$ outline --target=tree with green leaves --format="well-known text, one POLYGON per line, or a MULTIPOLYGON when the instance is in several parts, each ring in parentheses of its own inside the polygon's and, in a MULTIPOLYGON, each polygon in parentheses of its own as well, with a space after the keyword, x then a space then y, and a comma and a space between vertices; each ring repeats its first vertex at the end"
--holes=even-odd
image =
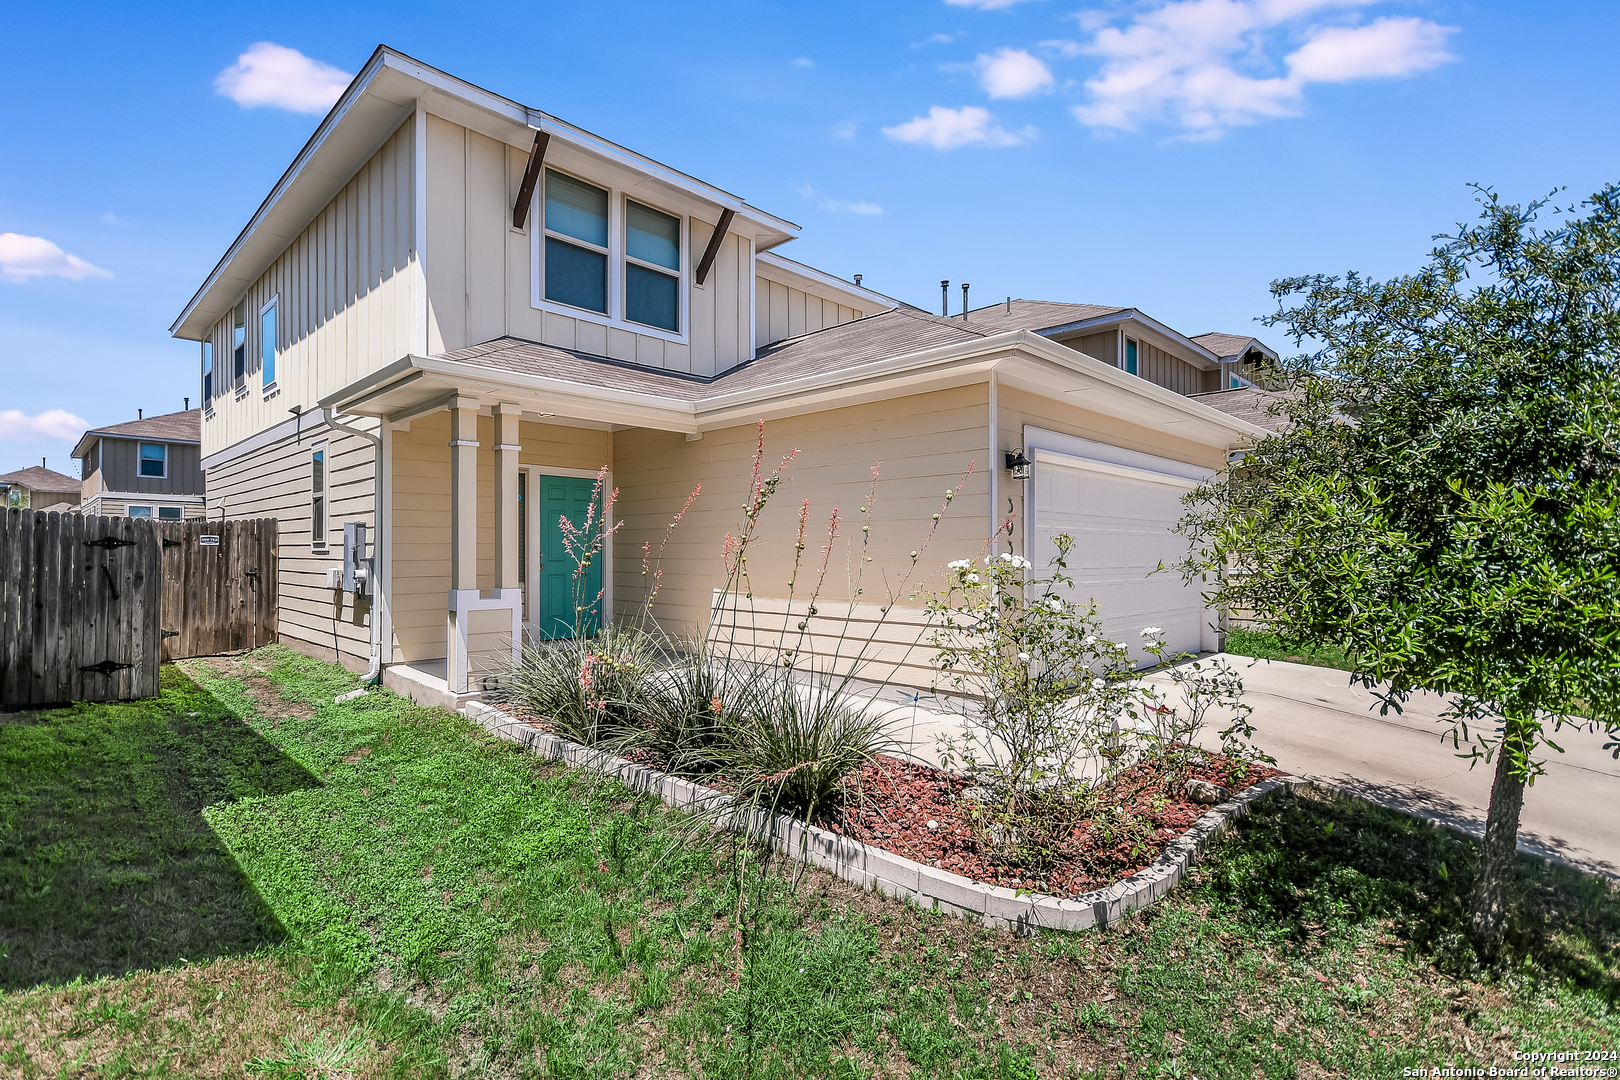
POLYGON ((1278 371, 1287 429, 1264 439, 1222 478, 1196 492, 1180 529, 1192 541, 1186 574, 1213 582, 1216 604, 1256 612, 1268 627, 1297 644, 1345 646, 1354 662, 1353 678, 1396 709, 1419 688, 1449 695, 1447 739, 1455 753, 1496 767, 1471 903, 1470 929, 1481 955, 1492 960, 1502 949, 1523 798, 1564 728, 1591 728, 1607 735, 1604 747, 1620 756, 1620 196, 1612 184, 1583 202, 1560 209, 1548 199, 1516 206, 1479 187, 1480 218, 1442 236, 1419 272, 1379 282, 1358 275, 1293 277, 1272 283, 1279 310, 1267 318, 1305 351, 1278 371))

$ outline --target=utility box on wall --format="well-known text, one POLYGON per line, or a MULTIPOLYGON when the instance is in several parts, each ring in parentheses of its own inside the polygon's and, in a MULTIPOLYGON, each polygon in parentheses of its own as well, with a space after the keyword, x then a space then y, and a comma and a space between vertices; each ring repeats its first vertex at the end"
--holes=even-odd
POLYGON ((344 531, 342 589, 358 596, 369 596, 371 592, 371 562, 367 555, 367 527, 363 522, 344 522, 344 531))

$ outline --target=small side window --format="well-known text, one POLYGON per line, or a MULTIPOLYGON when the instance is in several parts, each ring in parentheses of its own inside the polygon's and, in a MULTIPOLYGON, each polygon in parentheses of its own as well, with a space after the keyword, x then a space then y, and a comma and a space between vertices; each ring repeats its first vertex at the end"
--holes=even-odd
POLYGON ((164 506, 158 508, 158 517, 160 520, 175 521, 183 520, 183 508, 176 506, 164 506))
POLYGON ((241 388, 245 384, 246 366, 246 327, 245 323, 246 301, 242 300, 234 309, 232 334, 233 366, 232 374, 233 386, 241 388))
POLYGON ((141 477, 152 478, 162 478, 166 476, 166 446, 162 444, 154 444, 142 443, 139 447, 139 473, 141 477))
POLYGON ((262 387, 268 390, 276 381, 277 339, 277 305, 273 299, 260 313, 260 335, 262 387))
POLYGON ((1127 339, 1125 345, 1125 362, 1124 369, 1128 374, 1138 375, 1138 344, 1135 340, 1127 339))
POLYGON ((327 537, 326 455, 328 444, 323 442, 315 445, 311 454, 311 546, 313 551, 324 552, 328 550, 327 537))
POLYGON ((202 374, 201 399, 205 411, 211 409, 213 396, 213 341, 206 340, 201 343, 201 370, 202 374))
POLYGON ((153 507, 146 505, 131 505, 127 507, 127 516, 131 518, 136 518, 149 519, 153 517, 153 507))

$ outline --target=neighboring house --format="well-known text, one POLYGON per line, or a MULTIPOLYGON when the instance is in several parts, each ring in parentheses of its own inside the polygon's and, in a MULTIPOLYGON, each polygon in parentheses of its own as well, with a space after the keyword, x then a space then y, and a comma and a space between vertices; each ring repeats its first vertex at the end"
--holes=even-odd
POLYGON ((723 576, 721 546, 747 499, 757 420, 766 421, 767 458, 800 450, 750 553, 751 621, 764 629, 803 617, 805 589, 836 508, 858 552, 837 551, 806 650, 828 653, 853 590, 863 620, 900 588, 882 656, 904 680, 927 684, 927 650, 904 647, 920 617, 919 581, 951 559, 979 556, 1002 520, 1014 521, 1007 545, 1044 565, 1059 531, 1080 538, 1070 569, 1080 597, 1097 597, 1112 633, 1135 640, 1143 625, 1163 626, 1174 648, 1212 648, 1214 616, 1174 572, 1147 575, 1177 557, 1180 496, 1265 432, 1184 395, 1220 386, 1222 358, 1134 309, 1013 301, 946 319, 778 255, 800 228, 710 184, 385 48, 378 48, 174 323, 173 334, 201 342, 203 448, 211 516, 279 518, 282 641, 354 666, 384 665, 387 684, 428 700, 453 700, 511 655, 513 637, 566 635, 574 624, 572 573, 558 520, 581 516, 597 471, 607 466, 623 526, 589 573, 586 593, 618 618, 638 615, 646 599, 643 559, 698 483, 703 492, 667 543, 654 616, 674 630, 707 626, 723 576), (349 521, 367 524, 376 573, 370 603, 347 602, 328 585, 349 521), (801 501, 815 514, 792 616, 783 615, 801 501), (971 462, 974 468, 925 547, 934 516, 971 462), (1031 462, 1028 479, 1010 473, 1006 458, 1019 449, 1031 462), (861 515, 877 461, 883 478, 872 513, 861 515))
POLYGON ((47 468, 42 465, 0 475, 0 507, 27 508, 42 511, 63 511, 72 509, 79 503, 80 485, 79 481, 47 468))
POLYGON ((191 409, 86 431, 73 450, 73 456, 81 461, 80 512, 89 515, 141 517, 175 521, 205 516, 205 481, 201 463, 201 410, 191 409))
POLYGON ((1283 391, 1265 388, 1279 360, 1277 353, 1252 336, 1217 333, 1208 333, 1191 339, 1221 358, 1222 378, 1220 386, 1194 395, 1200 402, 1225 413, 1271 431, 1281 431, 1288 425, 1285 414, 1286 396, 1283 391))

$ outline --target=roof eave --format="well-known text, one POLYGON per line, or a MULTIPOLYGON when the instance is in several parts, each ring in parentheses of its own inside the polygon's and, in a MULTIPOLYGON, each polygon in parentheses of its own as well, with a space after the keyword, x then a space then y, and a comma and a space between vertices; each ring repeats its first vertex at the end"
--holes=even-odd
POLYGON ((1048 338, 1090 330, 1099 330, 1127 321, 1136 321, 1173 341, 1191 350, 1211 367, 1217 367, 1222 359, 1212 351, 1173 329, 1134 308, 1126 308, 1109 314, 1075 322, 1037 329, 1033 332, 1048 338))

